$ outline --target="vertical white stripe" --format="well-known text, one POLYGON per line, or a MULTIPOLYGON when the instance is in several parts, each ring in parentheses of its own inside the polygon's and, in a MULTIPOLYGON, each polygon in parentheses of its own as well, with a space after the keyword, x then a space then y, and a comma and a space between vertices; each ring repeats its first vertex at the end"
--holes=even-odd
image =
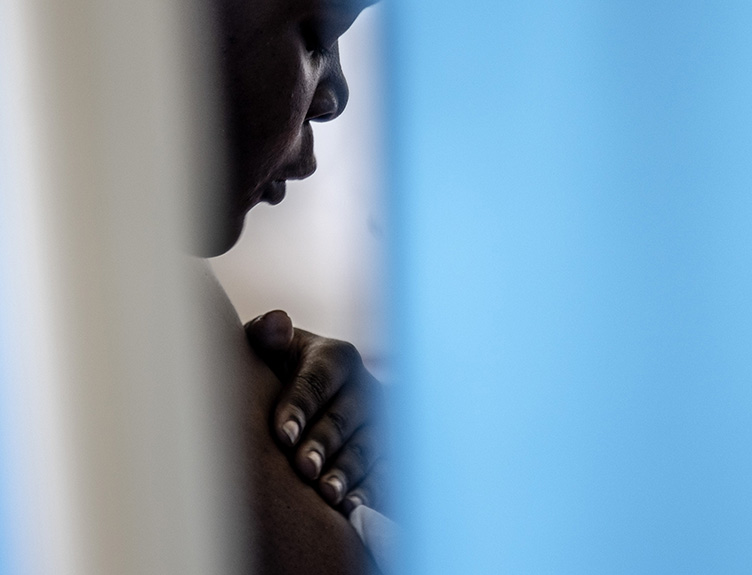
POLYGON ((190 195, 201 182, 211 179, 212 155, 191 153, 206 148, 199 137, 210 124, 195 111, 206 107, 207 79, 190 75, 191 67, 206 68, 199 54, 202 44, 185 42, 200 35, 197 14, 180 2, 73 0, 60 2, 2 0, 5 63, 11 79, 8 86, 13 192, 7 200, 8 231, 3 266, 11 280, 11 326, 13 342, 14 472, 25 572, 42 574, 193 573, 226 573, 227 552, 221 518, 223 483, 216 436, 209 426, 213 401, 204 384, 196 334, 200 328, 178 253, 185 243, 190 195))

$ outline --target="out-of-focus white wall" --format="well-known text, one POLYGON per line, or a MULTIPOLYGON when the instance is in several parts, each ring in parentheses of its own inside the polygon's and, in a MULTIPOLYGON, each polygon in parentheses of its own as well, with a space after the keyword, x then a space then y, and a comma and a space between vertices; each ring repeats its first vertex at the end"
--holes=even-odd
POLYGON ((364 11, 340 42, 342 64, 350 89, 350 100, 344 114, 334 122, 314 125, 315 142, 318 170, 310 179, 300 182, 288 182, 287 198, 278 206, 259 205, 250 212, 242 239, 229 253, 213 260, 212 265, 244 322, 271 309, 285 309, 298 327, 355 343, 370 364, 379 363, 383 356, 383 258, 386 222, 382 196, 384 177, 382 150, 382 103, 381 40, 382 8, 377 5, 364 11))
POLYGON ((0 443, 3 451, 0 510, 7 512, 11 542, 3 540, 0 573, 12 575, 90 575, 235 573, 232 489, 225 474, 226 435, 216 422, 227 420, 206 361, 213 349, 202 342, 201 298, 192 292, 197 275, 183 252, 190 233, 188 208, 195 185, 216 176, 208 142, 217 141, 211 114, 218 106, 211 96, 210 30, 203 3, 189 0, 76 0, 50 3, 45 0, 0 0, 0 131, 2 207, 0 211, 0 318, 2 322, 0 396, 0 443))

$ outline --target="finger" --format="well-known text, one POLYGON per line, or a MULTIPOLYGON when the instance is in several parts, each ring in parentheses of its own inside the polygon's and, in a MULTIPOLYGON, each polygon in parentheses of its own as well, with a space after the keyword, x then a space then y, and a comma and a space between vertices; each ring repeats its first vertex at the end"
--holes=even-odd
POLYGON ((245 325, 245 331, 249 342, 261 356, 271 353, 287 352, 293 340, 294 332, 292 321, 283 310, 274 310, 256 318, 245 325))
POLYGON ((366 422, 370 415, 368 401, 358 384, 348 381, 325 409, 323 413, 310 426, 309 430, 301 441, 299 449, 299 456, 295 462, 302 461, 297 467, 302 474, 310 479, 314 479, 319 475, 304 454, 313 449, 321 454, 322 467, 327 465, 328 459, 339 450, 348 441, 358 428, 366 422))
POLYGON ((365 505, 383 513, 388 502, 389 480, 387 465, 385 459, 381 458, 372 466, 367 475, 359 484, 346 495, 340 507, 347 517, 358 505, 365 505))
POLYGON ((379 442, 375 428, 368 425, 359 429, 333 458, 328 470, 319 481, 319 490, 326 501, 333 505, 339 504, 350 489, 360 484, 369 473, 375 462, 380 457, 379 442))
MULTIPOLYGON (((352 345, 344 342, 312 337, 306 344, 301 346, 298 362, 298 371, 291 383, 284 388, 275 412, 275 426, 279 439, 289 446, 295 445, 309 422, 321 411, 340 389, 357 367, 362 365, 359 354, 352 345)), ((296 340, 299 333, 307 334, 301 330, 296 330, 296 340)))

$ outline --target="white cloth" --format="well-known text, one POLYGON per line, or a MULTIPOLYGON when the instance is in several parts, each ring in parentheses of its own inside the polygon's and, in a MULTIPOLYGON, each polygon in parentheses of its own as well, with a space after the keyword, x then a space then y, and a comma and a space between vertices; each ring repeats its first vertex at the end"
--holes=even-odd
POLYGON ((352 525, 371 554, 382 573, 389 574, 394 572, 395 555, 397 551, 398 528, 396 523, 374 510, 364 505, 359 505, 350 513, 349 520, 352 525))

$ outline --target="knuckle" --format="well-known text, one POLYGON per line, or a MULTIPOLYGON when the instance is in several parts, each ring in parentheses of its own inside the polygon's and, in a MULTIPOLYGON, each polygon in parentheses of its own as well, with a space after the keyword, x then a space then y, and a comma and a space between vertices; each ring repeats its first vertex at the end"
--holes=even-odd
POLYGON ((311 370, 300 374, 296 377, 296 385, 302 400, 305 405, 304 409, 313 409, 324 404, 328 398, 328 379, 315 370, 311 370))
POLYGON ((361 483, 358 488, 365 494, 372 506, 380 507, 386 501, 388 488, 387 478, 381 465, 377 462, 369 472, 367 477, 361 483))
POLYGON ((355 346, 351 343, 344 341, 332 339, 327 339, 321 342, 321 355, 326 357, 335 364, 349 369, 353 366, 360 364, 361 360, 360 354, 355 346))
POLYGON ((341 341, 337 341, 337 347, 336 351, 338 360, 342 362, 346 365, 359 365, 361 361, 361 357, 356 347, 352 343, 341 341))
POLYGON ((349 426, 349 417, 338 411, 330 411, 325 414, 326 419, 329 423, 331 428, 336 436, 336 438, 340 443, 345 439, 349 426))
POLYGON ((362 470, 368 470, 370 463, 372 454, 372 450, 366 446, 363 442, 356 441, 349 445, 349 452, 355 465, 362 470))

